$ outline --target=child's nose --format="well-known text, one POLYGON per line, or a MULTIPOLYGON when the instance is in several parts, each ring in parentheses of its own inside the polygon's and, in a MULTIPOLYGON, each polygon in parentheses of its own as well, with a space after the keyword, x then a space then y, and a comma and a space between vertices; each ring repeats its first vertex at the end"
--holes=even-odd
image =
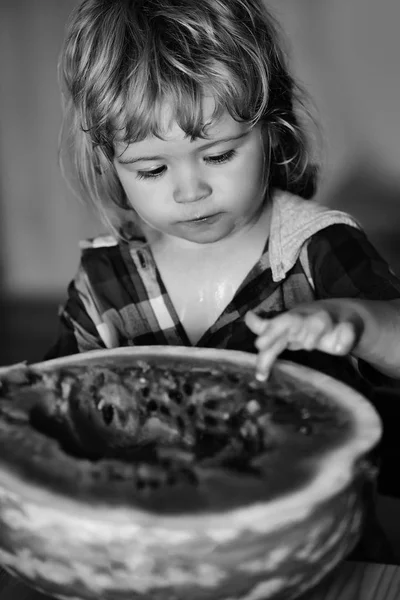
POLYGON ((211 193, 211 186, 197 173, 192 169, 187 173, 182 173, 176 181, 173 194, 175 202, 180 203, 186 203, 195 202, 207 196, 211 193))

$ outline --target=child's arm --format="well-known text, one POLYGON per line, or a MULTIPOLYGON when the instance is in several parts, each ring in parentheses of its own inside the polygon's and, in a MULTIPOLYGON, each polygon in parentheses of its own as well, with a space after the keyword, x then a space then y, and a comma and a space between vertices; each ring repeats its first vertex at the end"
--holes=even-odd
POLYGON ((386 375, 400 379, 400 300, 381 301, 353 299, 326 299, 299 306, 272 319, 262 319, 251 312, 247 313, 245 321, 248 326, 257 336, 256 344, 259 354, 257 370, 259 378, 266 379, 273 363, 279 354, 284 350, 316 349, 335 355, 351 354, 364 360, 386 375))
POLYGON ((68 288, 68 296, 65 304, 60 311, 59 318, 59 323, 56 341, 46 353, 42 360, 48 360, 81 352, 97 349, 104 349, 105 345, 98 332, 93 321, 89 315, 86 309, 76 285, 75 281, 72 281, 68 288))
POLYGON ((47 353, 44 358, 49 359, 79 352, 83 352, 100 349, 112 348, 123 345, 115 327, 105 313, 109 310, 117 314, 129 304, 136 302, 134 283, 137 278, 136 273, 127 269, 127 262, 120 247, 113 238, 100 237, 93 240, 82 243, 82 251, 81 260, 75 276, 68 288, 67 300, 60 313, 59 335, 55 344, 47 353))

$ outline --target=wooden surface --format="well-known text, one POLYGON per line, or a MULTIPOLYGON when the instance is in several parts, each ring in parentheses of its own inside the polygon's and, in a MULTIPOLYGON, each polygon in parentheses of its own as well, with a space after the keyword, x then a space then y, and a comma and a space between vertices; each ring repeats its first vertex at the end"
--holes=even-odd
POLYGON ((354 562, 347 561, 342 564, 312 592, 302 596, 300 600, 400 600, 400 566, 354 562))
MULTIPOLYGON (((340 565, 335 572, 322 582, 313 592, 303 595, 300 600, 400 600, 400 566, 354 562, 347 561, 340 565)), ((0 600, 50 600, 49 596, 44 595, 31 589, 16 579, 13 578, 0 569, 0 600)))

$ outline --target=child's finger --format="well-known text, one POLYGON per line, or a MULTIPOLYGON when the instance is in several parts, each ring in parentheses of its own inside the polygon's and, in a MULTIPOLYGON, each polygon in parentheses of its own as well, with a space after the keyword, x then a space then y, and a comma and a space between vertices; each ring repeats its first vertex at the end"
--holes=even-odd
POLYGON ((352 351, 356 342, 356 332, 354 326, 350 323, 342 322, 329 332, 320 338, 317 347, 320 350, 333 355, 346 355, 352 351))
POLYGON ((302 348, 306 350, 314 350, 318 345, 319 341, 324 334, 332 330, 334 326, 331 316, 325 310, 320 310, 306 317, 304 322, 302 334, 302 339, 298 341, 302 342, 302 348))
POLYGON ((253 333, 259 336, 266 332, 269 326, 270 320, 262 318, 257 315, 252 311, 248 311, 245 316, 245 323, 253 333))
POLYGON ((335 329, 329 337, 327 336, 320 339, 320 349, 331 354, 343 355, 348 354, 353 350, 357 337, 355 327, 350 323, 340 323, 335 329))
POLYGON ((256 346, 260 351, 264 351, 274 344, 278 338, 284 334, 287 335, 287 345, 292 350, 301 350, 299 349, 311 350, 317 346, 318 341, 325 331, 332 329, 333 325, 330 315, 325 311, 320 310, 314 313, 306 315, 302 315, 295 313, 287 313, 272 320, 269 328, 265 334, 261 335, 256 342, 256 346))
POLYGON ((294 340, 300 333, 303 327, 304 318, 296 314, 285 313, 270 320, 268 329, 259 336, 255 343, 256 346, 259 351, 265 351, 270 347, 274 346, 281 337, 285 335, 286 343, 290 340, 294 340))
POLYGON ((276 359, 287 346, 287 336, 282 336, 276 340, 276 342, 265 351, 260 352, 257 359, 256 368, 256 378, 260 381, 264 381, 268 379, 272 366, 276 359))

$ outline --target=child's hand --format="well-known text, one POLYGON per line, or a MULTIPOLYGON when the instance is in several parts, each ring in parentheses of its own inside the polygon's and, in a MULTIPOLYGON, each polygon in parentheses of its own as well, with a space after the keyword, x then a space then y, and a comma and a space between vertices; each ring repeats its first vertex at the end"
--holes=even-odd
POLYGON ((349 321, 335 322, 328 311, 316 303, 302 306, 277 316, 271 319, 264 319, 259 317, 254 313, 250 311, 245 315, 245 322, 252 332, 258 336, 255 344, 259 352, 257 364, 257 379, 264 380, 268 378, 270 370, 274 361, 283 350, 318 350, 335 355, 346 355, 353 349, 357 341, 356 327, 349 321))

